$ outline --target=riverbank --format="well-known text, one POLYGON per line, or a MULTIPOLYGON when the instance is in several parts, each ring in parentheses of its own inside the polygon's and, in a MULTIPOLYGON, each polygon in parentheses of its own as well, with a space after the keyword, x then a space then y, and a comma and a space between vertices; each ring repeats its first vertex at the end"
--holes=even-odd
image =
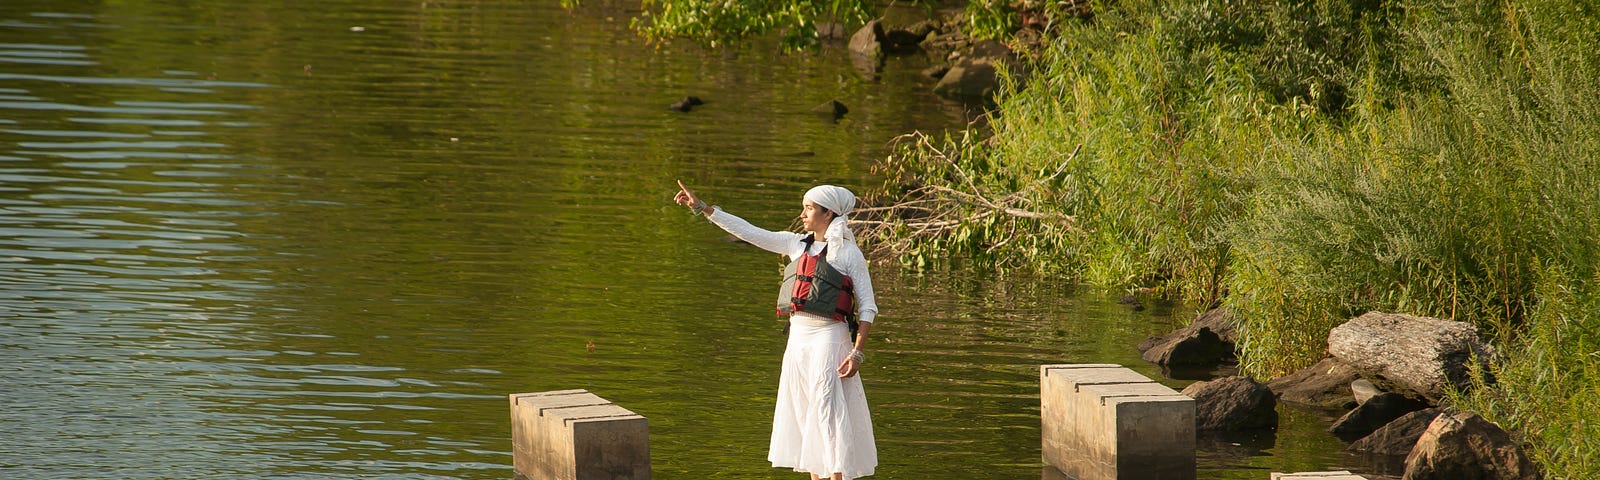
POLYGON ((1590 119, 1600 116, 1597 13, 1570 1, 1525 1, 1477 4, 1437 1, 1403 6, 1375 2, 1260 5, 1250 2, 1125 3, 1055 26, 1024 83, 998 95, 998 107, 984 129, 907 142, 883 164, 887 201, 918 201, 947 190, 991 193, 1025 202, 1031 215, 1012 215, 975 201, 954 215, 961 223, 934 231, 886 230, 907 265, 930 266, 956 256, 983 266, 1021 267, 1183 299, 1191 305, 1226 304, 1241 322, 1239 353, 1243 372, 1269 379, 1312 364, 1325 353, 1328 330, 1365 311, 1403 312, 1473 322, 1509 359, 1493 372, 1497 381, 1451 397, 1451 402, 1523 435, 1550 478, 1588 478, 1600 474, 1600 427, 1586 421, 1599 412, 1599 332, 1600 226, 1600 132, 1590 119))

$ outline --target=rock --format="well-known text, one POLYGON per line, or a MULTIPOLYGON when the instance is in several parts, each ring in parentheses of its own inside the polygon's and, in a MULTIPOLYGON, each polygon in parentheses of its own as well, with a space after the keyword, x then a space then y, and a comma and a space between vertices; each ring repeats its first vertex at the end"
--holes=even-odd
POLYGON ((951 67, 934 89, 934 93, 948 98, 964 100, 982 100, 990 98, 998 91, 999 86, 998 82, 997 71, 992 64, 964 62, 951 67))
POLYGON ((850 110, 843 104, 835 99, 812 108, 811 111, 827 118, 831 121, 836 121, 842 118, 850 110))
POLYGON ((919 48, 919 44, 923 41, 927 34, 918 35, 917 33, 911 31, 899 29, 887 31, 882 38, 881 42, 886 52, 898 54, 903 54, 916 52, 919 48))
POLYGON ((1199 366, 1213 365, 1234 359, 1234 344, 1232 340, 1236 330, 1232 324, 1232 320, 1223 309, 1215 309, 1197 316, 1189 325, 1166 336, 1148 339, 1139 345, 1143 359, 1163 366, 1199 366))
POLYGON ((1279 395, 1280 400, 1292 403, 1327 408, 1350 408, 1354 403, 1349 386, 1351 382, 1359 377, 1358 372, 1338 359, 1327 357, 1312 366, 1268 382, 1267 386, 1279 395))
POLYGON ((1206 366, 1220 363, 1232 355, 1233 345, 1222 341, 1215 333, 1205 327, 1198 330, 1181 330, 1167 337, 1149 340, 1139 345, 1149 347, 1140 355, 1146 360, 1163 366, 1206 366))
POLYGON ((1218 307, 1209 310, 1197 316, 1191 323, 1191 328, 1204 327, 1216 333, 1220 339, 1231 344, 1236 342, 1237 334, 1237 324, 1227 309, 1218 307))
POLYGON ((1365 379, 1358 378, 1350 383, 1350 389, 1355 401, 1358 405, 1366 403, 1371 398, 1382 392, 1371 382, 1365 379))
POLYGON ((669 109, 681 112, 690 112, 694 106, 704 105, 704 103, 701 99, 695 96, 686 96, 685 99, 673 103, 669 105, 669 109))
POLYGON ((1470 480, 1537 479, 1542 478, 1534 464, 1503 429, 1475 414, 1461 413, 1452 415, 1440 415, 1434 419, 1406 458, 1404 480, 1470 480))
POLYGON ((1362 375, 1387 391, 1413 391, 1435 402, 1443 398, 1448 389, 1470 386, 1470 372, 1474 358, 1487 363, 1498 362, 1499 355, 1493 347, 1479 340, 1476 328, 1469 323, 1400 314, 1370 312, 1332 329, 1328 337, 1329 352, 1367 375, 1362 375))
POLYGON ((925 40, 928 36, 933 34, 942 30, 944 26, 940 20, 936 19, 927 19, 917 22, 906 28, 906 31, 919 38, 919 42, 925 40))
POLYGON ((1268 388, 1248 377, 1232 376, 1204 382, 1197 382, 1184 389, 1182 393, 1195 399, 1195 420, 1197 430, 1240 430, 1275 427, 1278 423, 1276 409, 1276 398, 1268 388))
POLYGON ((1132 311, 1142 311, 1146 308, 1137 297, 1130 293, 1131 294, 1126 294, 1120 298, 1118 302, 1119 304, 1128 305, 1132 311))
POLYGON ((816 25, 817 36, 819 39, 830 40, 843 39, 847 37, 847 31, 844 25, 836 22, 821 22, 816 25))
POLYGON ((1427 403, 1396 393, 1384 393, 1375 396, 1365 403, 1361 404, 1333 423, 1328 431, 1343 439, 1352 440, 1367 436, 1379 428, 1409 413, 1427 408, 1427 403))
POLYGON ((1390 456, 1404 456, 1408 454, 1431 423, 1442 411, 1437 408, 1428 408, 1408 413, 1392 421, 1350 445, 1347 450, 1351 452, 1390 456))
POLYGON ((936 94, 949 98, 968 101, 989 100, 1000 90, 999 63, 1016 66, 1016 60, 1010 49, 1000 42, 992 41, 985 41, 974 45, 971 52, 957 60, 934 88, 936 94))
POLYGON ((935 65, 921 71, 921 74, 933 79, 940 79, 949 71, 950 67, 947 65, 935 65))
POLYGON ((871 20, 852 36, 849 43, 851 54, 876 60, 881 60, 883 53, 882 40, 885 34, 879 20, 871 20))

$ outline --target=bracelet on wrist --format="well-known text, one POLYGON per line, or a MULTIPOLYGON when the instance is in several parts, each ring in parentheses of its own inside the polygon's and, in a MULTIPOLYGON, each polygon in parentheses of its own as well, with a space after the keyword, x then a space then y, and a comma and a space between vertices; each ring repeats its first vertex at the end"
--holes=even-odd
POLYGON ((696 214, 703 215, 703 212, 706 207, 706 203, 702 200, 697 200, 694 205, 690 206, 690 210, 691 214, 696 214))

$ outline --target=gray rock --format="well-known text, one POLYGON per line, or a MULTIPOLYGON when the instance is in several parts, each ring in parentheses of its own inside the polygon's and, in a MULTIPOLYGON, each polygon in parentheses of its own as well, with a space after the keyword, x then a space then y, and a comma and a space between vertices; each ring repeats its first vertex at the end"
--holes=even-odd
POLYGON ((876 80, 883 66, 884 51, 882 41, 884 34, 878 19, 869 22, 852 36, 849 43, 851 63, 867 80, 876 80))
POLYGON ((1328 357, 1316 364, 1280 378, 1268 382, 1267 386, 1279 395, 1280 400, 1292 403, 1327 408, 1348 408, 1354 403, 1350 385, 1359 376, 1356 370, 1336 358, 1328 357))
POLYGON ((1421 436, 1407 458, 1404 480, 1495 480, 1507 479, 1530 480, 1542 478, 1534 464, 1503 429, 1475 414, 1462 413, 1453 415, 1438 415, 1421 436))
POLYGON ((1347 450, 1352 452, 1388 456, 1407 456, 1435 418, 1441 414, 1441 410, 1437 408, 1428 408, 1408 413, 1392 421, 1350 445, 1347 450))
POLYGON ((972 46, 972 51, 957 60, 934 88, 936 94, 949 98, 968 101, 983 100, 990 100, 1000 89, 999 63, 1015 67, 1018 62, 1010 49, 1000 42, 984 41, 972 46))
POLYGON ((884 37, 884 31, 879 20, 871 20, 850 38, 849 48, 852 54, 875 59, 882 59, 883 51, 882 41, 884 37))
POLYGON ((1427 403, 1396 393, 1384 393, 1375 396, 1365 403, 1361 404, 1333 423, 1328 431, 1344 439, 1351 440, 1367 436, 1379 428, 1409 413, 1427 408, 1427 403))
POLYGON ((1195 418, 1197 430, 1242 430, 1274 427, 1279 423, 1276 409, 1276 398, 1268 388, 1252 379, 1240 375, 1191 384, 1181 392, 1195 400, 1195 418))
POLYGON ((1385 391, 1412 391, 1432 401, 1440 401, 1448 389, 1465 387, 1471 384, 1470 372, 1474 361, 1489 363, 1498 361, 1499 356, 1495 349, 1478 338, 1476 328, 1469 323, 1400 314, 1371 312, 1351 320, 1331 330, 1328 337, 1329 352, 1363 373, 1363 377, 1370 379, 1385 391))

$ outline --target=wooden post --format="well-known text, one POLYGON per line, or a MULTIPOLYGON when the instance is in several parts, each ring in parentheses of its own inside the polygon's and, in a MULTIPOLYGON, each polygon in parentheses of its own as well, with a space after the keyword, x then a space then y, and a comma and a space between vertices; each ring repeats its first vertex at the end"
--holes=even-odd
POLYGON ((649 480, 651 472, 650 466, 647 419, 584 390, 565 390, 546 392, 513 394, 509 395, 513 435, 513 462, 516 475, 536 480, 649 480))

